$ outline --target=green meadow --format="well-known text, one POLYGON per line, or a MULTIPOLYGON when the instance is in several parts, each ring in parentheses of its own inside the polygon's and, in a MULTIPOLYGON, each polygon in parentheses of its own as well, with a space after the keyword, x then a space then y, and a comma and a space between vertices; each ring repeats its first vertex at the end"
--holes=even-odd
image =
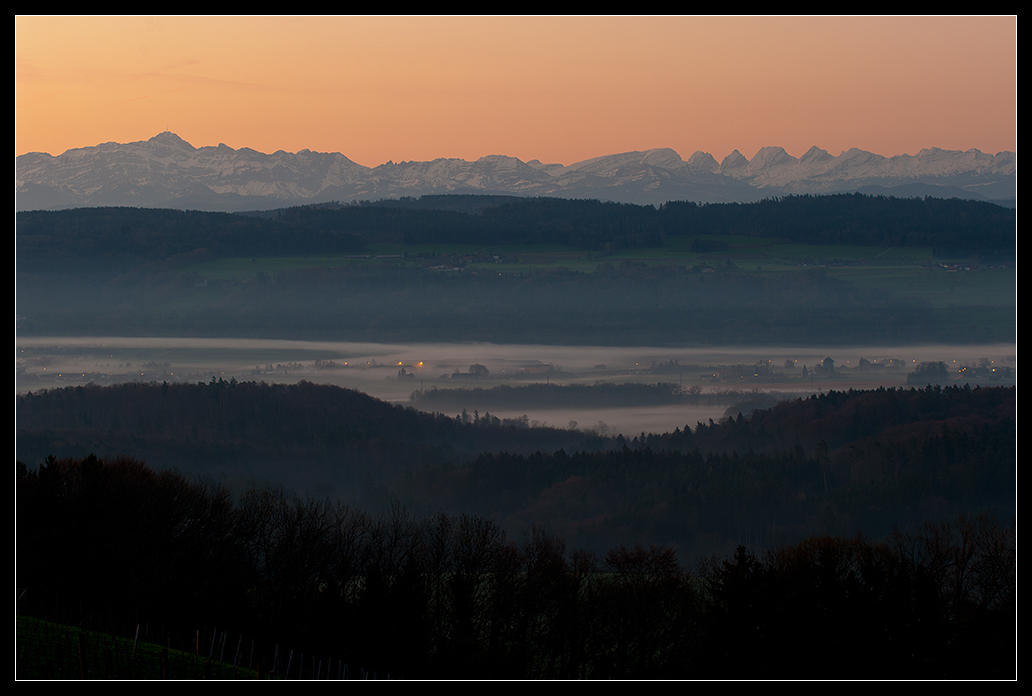
MULTIPOLYGON (((1013 331, 1016 308, 1016 276, 1014 268, 970 266, 949 270, 942 264, 953 264, 953 259, 935 259, 931 248, 884 248, 843 245, 808 245, 747 236, 700 235, 667 237, 662 247, 628 249, 607 253, 551 244, 515 244, 491 246, 460 244, 369 244, 362 254, 219 258, 186 268, 211 281, 250 282, 264 277, 272 281, 280 271, 347 267, 424 269, 428 272, 505 275, 528 274, 560 269, 589 275, 604 265, 673 265, 696 270, 707 269, 777 278, 821 268, 831 278, 846 282, 859 290, 879 292, 903 302, 919 302, 940 313, 939 321, 958 328, 973 327, 999 337, 1013 331), (708 244, 723 247, 715 251, 693 251, 708 244)), ((185 308, 202 299, 197 293, 178 298, 185 308)), ((217 296, 225 292, 225 288, 212 290, 217 296)))
POLYGON ((249 658, 244 652, 250 645, 245 646, 239 641, 226 638, 211 645, 211 636, 198 637, 194 652, 173 649, 152 643, 95 631, 90 631, 20 615, 17 619, 16 678, 22 680, 125 679, 257 679, 257 673, 242 666, 249 658), (219 655, 225 660, 228 650, 231 660, 219 661, 219 655), (232 659, 238 647, 241 651, 232 659), (203 641, 205 650, 200 649, 203 641))
POLYGON ((609 253, 587 251, 559 245, 541 244, 487 246, 454 244, 370 244, 361 254, 218 258, 186 268, 212 280, 255 280, 261 273, 274 278, 278 272, 343 266, 437 268, 461 268, 505 274, 516 274, 561 267, 577 272, 590 273, 606 262, 615 265, 627 262, 649 265, 673 264, 688 267, 712 267, 756 274, 781 274, 825 266, 829 276, 863 287, 930 301, 935 307, 1000 305, 1013 306, 1016 283, 1014 269, 981 269, 951 272, 934 266, 951 260, 934 258, 931 248, 883 248, 841 245, 807 245, 753 237, 700 235, 667 238, 663 247, 627 249, 609 253), (698 241, 723 242, 728 247, 719 251, 693 252, 692 243, 698 241))

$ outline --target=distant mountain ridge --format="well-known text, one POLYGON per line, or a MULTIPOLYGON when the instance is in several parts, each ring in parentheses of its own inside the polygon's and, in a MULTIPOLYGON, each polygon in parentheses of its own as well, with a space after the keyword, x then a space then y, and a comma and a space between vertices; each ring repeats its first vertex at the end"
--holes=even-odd
POLYGON ((168 130, 145 141, 71 149, 62 154, 30 153, 16 157, 16 210, 36 210, 108 206, 159 207, 216 211, 260 210, 322 202, 366 200, 451 193, 589 198, 639 204, 658 204, 673 200, 704 202, 748 202, 781 195, 863 191, 891 195, 926 195, 1004 201, 1016 200, 1016 153, 1005 151, 993 155, 974 150, 923 149, 916 155, 883 156, 853 148, 835 156, 815 146, 798 159, 779 147, 762 147, 750 161, 736 149, 719 163, 708 153, 697 151, 685 161, 673 149, 663 148, 606 155, 569 165, 528 162, 502 155, 489 155, 474 161, 441 158, 426 162, 389 162, 375 167, 361 166, 342 154, 310 151, 264 153, 248 148, 234 149, 224 145, 197 148, 168 130))

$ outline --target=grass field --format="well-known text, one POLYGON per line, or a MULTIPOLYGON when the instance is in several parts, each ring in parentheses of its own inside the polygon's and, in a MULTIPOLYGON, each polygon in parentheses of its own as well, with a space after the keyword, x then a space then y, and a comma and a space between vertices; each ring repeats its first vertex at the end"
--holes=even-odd
POLYGON ((590 274, 602 263, 618 264, 627 261, 649 265, 666 264, 723 267, 731 265, 746 273, 781 274, 823 265, 828 275, 866 288, 879 289, 899 295, 926 300, 940 308, 959 307, 1014 306, 1016 278, 1014 269, 983 269, 951 272, 927 267, 938 262, 931 249, 801 245, 743 236, 689 236, 668 238, 662 248, 629 249, 609 254, 547 244, 484 246, 448 244, 431 245, 372 244, 362 254, 248 258, 222 258, 195 265, 188 269, 213 280, 244 280, 257 278, 260 272, 272 277, 279 271, 359 265, 363 266, 456 267, 507 274, 559 267, 590 274), (695 240, 727 242, 725 250, 701 253, 690 250, 695 240))
POLYGON ((910 266, 872 266, 868 267, 846 267, 829 269, 828 274, 862 287, 884 290, 899 295, 927 301, 935 308, 1004 306, 1016 307, 1016 271, 1012 268, 990 268, 968 271, 948 271, 944 269, 926 269, 910 266))
MULTIPOLYGON (((17 622, 16 678, 20 680, 111 679, 257 679, 257 673, 248 669, 212 659, 208 656, 191 653, 102 633, 83 630, 19 615, 17 622)), ((233 640, 228 652, 233 653, 238 644, 233 640)), ((241 655, 242 661, 246 663, 247 655, 241 655)))
MULTIPOLYGON (((883 248, 836 245, 806 245, 745 236, 687 236, 667 238, 662 248, 638 248, 606 253, 546 244, 483 246, 448 244, 408 246, 397 244, 371 244, 362 255, 247 258, 223 258, 200 264, 190 269, 213 281, 244 281, 257 279, 260 273, 271 279, 280 271, 347 266, 424 268, 446 273, 467 272, 496 275, 519 274, 561 268, 580 273, 593 273, 602 263, 617 267, 626 262, 647 265, 677 265, 687 268, 710 267, 779 279, 821 267, 828 277, 843 281, 862 290, 880 292, 903 303, 918 303, 941 314, 937 320, 945 329, 978 335, 980 341, 1012 336, 1016 315, 1016 273, 1014 268, 971 266, 948 269, 943 265, 954 260, 934 259, 931 248, 883 248), (695 241, 725 243, 727 248, 703 253, 692 251, 695 241)), ((198 298, 182 298, 188 306, 198 298)))

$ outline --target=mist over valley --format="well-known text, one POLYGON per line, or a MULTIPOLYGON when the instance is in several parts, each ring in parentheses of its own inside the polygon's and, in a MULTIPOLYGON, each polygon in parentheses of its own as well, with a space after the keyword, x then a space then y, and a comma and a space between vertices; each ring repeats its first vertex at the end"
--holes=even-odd
POLYGON ((915 365, 942 361, 951 366, 949 381, 974 385, 1013 384, 1016 380, 1016 357, 1010 344, 959 346, 946 345, 797 347, 785 346, 675 348, 469 344, 366 344, 257 339, 93 337, 26 337, 18 339, 17 393, 87 384, 150 383, 197 383, 217 379, 290 384, 305 381, 357 390, 385 401, 453 416, 477 411, 503 418, 527 418, 529 422, 565 429, 574 421, 581 430, 602 426, 606 434, 633 437, 641 433, 659 433, 725 417, 725 410, 760 394, 773 401, 832 390, 904 387, 915 365), (669 386, 661 395, 615 394, 602 406, 597 393, 556 404, 562 397, 517 395, 522 386, 611 386, 623 384, 669 386), (830 357, 837 367, 835 374, 821 374, 820 365, 830 357), (975 367, 988 364, 999 372, 974 374, 975 367), (487 368, 482 376, 470 373, 472 365, 487 368), (972 371, 966 378, 960 372, 965 366, 972 371))

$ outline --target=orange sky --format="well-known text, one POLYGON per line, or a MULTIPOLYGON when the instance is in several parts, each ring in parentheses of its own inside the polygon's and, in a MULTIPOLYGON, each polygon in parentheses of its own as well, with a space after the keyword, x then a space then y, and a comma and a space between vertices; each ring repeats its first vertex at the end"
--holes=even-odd
POLYGON ((39 150, 57 155, 70 148, 147 139, 168 128, 196 146, 223 144, 268 152, 304 149, 341 152, 360 164, 499 154, 566 164, 601 155, 670 146, 686 159, 696 150, 708 151, 719 160, 736 148, 750 159, 761 146, 780 145, 797 157, 814 144, 836 155, 852 146, 885 155, 914 154, 923 147, 1016 151, 1016 17, 20 17, 16 17, 16 154, 39 150))

